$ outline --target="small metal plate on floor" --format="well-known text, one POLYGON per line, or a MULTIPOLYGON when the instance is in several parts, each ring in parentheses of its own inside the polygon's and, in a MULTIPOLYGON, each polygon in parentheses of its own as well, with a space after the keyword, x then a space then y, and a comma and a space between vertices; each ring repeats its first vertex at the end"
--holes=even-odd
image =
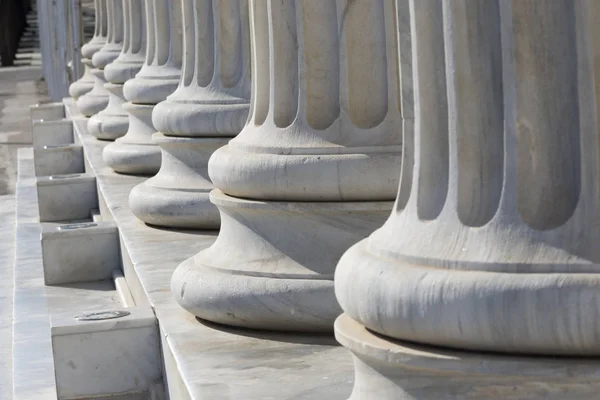
POLYGON ((78 224, 72 224, 62 225, 57 228, 60 230, 70 230, 86 228, 95 227, 99 225, 96 223, 80 223, 78 224))
POLYGON ((102 320, 119 318, 124 317, 130 315, 130 312, 121 310, 116 310, 112 311, 107 311, 93 312, 80 315, 75 317, 76 320, 81 321, 95 321, 102 320))
POLYGON ((82 176, 82 174, 66 174, 64 175, 53 175, 48 178, 51 180, 56 180, 72 178, 76 178, 82 176))

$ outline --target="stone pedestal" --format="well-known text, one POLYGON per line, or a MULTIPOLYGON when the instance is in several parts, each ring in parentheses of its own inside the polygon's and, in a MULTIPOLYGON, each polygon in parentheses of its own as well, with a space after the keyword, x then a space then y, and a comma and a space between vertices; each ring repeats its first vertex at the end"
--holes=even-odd
POLYGON ((343 313, 335 322, 335 338, 353 353, 355 372, 355 384, 349 400, 459 400, 470 399, 493 400, 591 400, 597 398, 600 387, 598 376, 599 360, 590 358, 538 357, 514 356, 451 350, 395 340, 371 332, 343 313))
POLYGON ((92 90, 94 86, 94 77, 91 73, 91 69, 93 68, 92 60, 89 58, 83 58, 82 63, 84 67, 84 72, 81 78, 74 82, 69 86, 69 95, 76 100, 80 97, 84 95, 92 90))
POLYGON ((95 21, 94 34, 91 40, 82 46, 81 50, 82 58, 82 62, 84 66, 84 73, 81 78, 70 85, 69 89, 69 93, 75 100, 92 90, 94 86, 94 76, 90 73, 93 66, 91 59, 95 53, 99 50, 106 44, 107 30, 106 0, 94 0, 95 12, 95 21))
POLYGON ((91 135, 103 140, 113 140, 124 135, 128 128, 129 124, 129 119, 123 108, 125 101, 123 94, 123 84, 104 83, 104 90, 108 92, 108 103, 107 107, 91 117, 88 121, 88 131, 91 135))
POLYGON ((160 170, 156 176, 134 188, 130 195, 130 208, 136 216, 147 223, 170 227, 205 229, 217 229, 219 225, 218 209, 209 200, 209 193, 213 187, 208 174, 208 161, 212 153, 241 131, 248 117, 250 93, 250 57, 247 1, 214 2, 210 0, 183 0, 183 11, 184 25, 191 28, 185 31, 182 76, 177 90, 154 108, 152 118, 154 127, 162 134, 155 134, 154 141, 162 150, 162 162, 160 170))
POLYGON ((240 134, 214 153, 209 162, 209 174, 217 190, 211 192, 211 200, 221 212, 221 231, 214 245, 180 265, 173 275, 171 289, 177 301, 194 315, 216 322, 251 328, 296 331, 331 331, 334 319, 341 312, 334 297, 332 278, 337 260, 349 246, 372 232, 389 214, 397 186, 402 129, 400 79, 393 1, 266 2, 250 1, 253 89, 248 122, 240 134))
POLYGON ((181 0, 145 0, 146 31, 147 37, 145 62, 134 78, 127 81, 122 89, 127 102, 122 106, 129 115, 129 128, 124 136, 104 148, 103 157, 106 163, 117 172, 129 174, 152 175, 156 174, 160 168, 160 148, 152 142, 152 134, 156 132, 152 124, 152 111, 155 105, 163 100, 177 88, 181 72, 182 50, 182 19, 181 0))
POLYGON ((110 63, 117 58, 122 48, 123 40, 123 0, 106 0, 107 35, 106 44, 93 54, 92 61, 94 68, 90 71, 94 78, 94 86, 92 90, 79 98, 77 101, 78 108, 82 114, 88 117, 96 114, 108 106, 109 96, 109 92, 103 87, 106 82, 103 69, 110 63))
POLYGON ((128 80, 133 78, 142 67, 145 56, 146 39, 144 15, 145 11, 144 0, 123 0, 124 36, 122 49, 118 57, 104 68, 104 77, 109 82, 104 84, 104 88, 109 92, 109 103, 105 109, 90 118, 88 122, 88 130, 90 134, 104 140, 113 140, 126 134, 129 124, 129 118, 122 106, 126 101, 123 92, 123 84, 128 80))
POLYGON ((356 399, 364 399, 369 389, 376 393, 381 382, 388 381, 389 392, 377 398, 444 399, 569 398, 588 399, 600 382, 588 369, 565 368, 576 361, 562 360, 563 369, 553 369, 539 359, 524 360, 535 367, 520 368, 518 359, 497 363, 482 355, 463 356, 480 358, 479 369, 490 368, 489 380, 460 359, 443 374, 447 356, 436 350, 418 357, 431 359, 431 366, 411 367, 405 344, 392 339, 465 350, 553 356, 595 356, 600 354, 600 277, 598 273, 600 224, 597 105, 599 96, 592 82, 598 81, 598 34, 594 18, 600 15, 600 5, 594 2, 540 1, 441 2, 410 0, 414 68, 415 138, 405 138, 401 182, 394 210, 385 225, 344 254, 335 273, 336 295, 347 317, 339 321, 336 335, 357 357, 356 399), (446 382, 458 375, 451 389, 465 391, 442 397, 439 376, 446 382), (383 335, 388 351, 376 351, 378 335, 383 335), (416 381, 433 388, 412 393, 416 381), (508 381, 517 373, 514 394, 510 394, 508 381), (540 386, 524 382, 529 373, 540 386), (376 369, 370 359, 375 357, 380 365, 376 369))

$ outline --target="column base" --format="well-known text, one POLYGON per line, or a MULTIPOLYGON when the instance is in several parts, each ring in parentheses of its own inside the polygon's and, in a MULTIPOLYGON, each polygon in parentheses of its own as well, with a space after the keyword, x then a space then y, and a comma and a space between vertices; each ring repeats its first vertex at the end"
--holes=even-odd
POLYGON ((355 384, 349 400, 462 400, 466 399, 479 400, 565 400, 587 400, 596 399, 600 390, 600 378, 597 372, 600 367, 600 358, 556 358, 511 356, 488 353, 462 352, 398 341, 373 333, 343 313, 335 322, 335 334, 338 341, 352 352, 355 366, 355 384))
POLYGON ((161 155, 160 150, 157 146, 150 144, 139 144, 123 142, 118 139, 104 148, 103 153, 103 160, 116 172, 125 174, 140 175, 153 175, 157 173, 160 168, 161 155))
POLYGON ((219 323, 247 328, 301 332, 331 332, 334 320, 341 312, 333 291, 333 274, 337 261, 346 249, 381 225, 389 214, 393 202, 277 202, 255 201, 231 197, 218 190, 210 192, 210 199, 219 209, 221 216, 221 228, 218 238, 212 246, 181 264, 174 273, 171 284, 172 293, 181 306, 198 317, 219 323))
POLYGON ((143 64, 143 60, 140 62, 133 62, 121 61, 118 57, 115 61, 107 65, 104 70, 105 72, 105 77, 108 82, 123 84, 129 80, 134 78, 135 76, 140 70, 143 64))
POLYGON ((125 135, 129 126, 129 118, 122 106, 125 101, 123 94, 123 85, 107 83, 103 86, 109 91, 109 102, 106 108, 90 118, 88 122, 88 130, 91 135, 102 140, 114 140, 125 135))
POLYGON ((143 69, 132 79, 127 81, 124 86, 124 94, 126 99, 135 103, 150 104, 156 104, 166 99, 169 95, 175 91, 179 83, 179 75, 174 76, 171 78, 167 77, 163 78, 159 76, 156 78, 140 76, 143 69))
POLYGON ((76 100, 92 90, 94 86, 93 80, 87 80, 83 78, 73 83, 69 87, 69 94, 72 98, 76 100))
POLYGON ((84 66, 84 73, 80 79, 72 83, 69 87, 69 95, 76 100, 80 97, 84 95, 92 90, 94 86, 94 77, 91 73, 91 69, 93 68, 92 60, 88 58, 83 58, 82 62, 84 66))
POLYGON ((89 42, 85 44, 81 47, 81 51, 82 57, 87 58, 91 60, 94 54, 102 48, 106 43, 106 38, 101 36, 94 36, 89 42))
POLYGON ((98 113, 107 107, 109 99, 109 92, 104 87, 105 81, 103 70, 99 69, 94 69, 90 71, 94 78, 94 86, 91 91, 78 98, 77 105, 80 112, 85 116, 89 117, 98 113))
POLYGON ((154 105, 144 105, 129 103, 124 103, 123 108, 129 115, 129 128, 125 136, 119 138, 114 142, 106 146, 103 151, 103 158, 107 165, 117 172, 125 174, 144 175, 154 175, 159 171, 161 163, 161 155, 160 148, 152 142, 151 138, 154 131, 151 120, 152 112, 154 105))
POLYGON ((137 186, 131 191, 129 198, 129 205, 132 212, 140 219, 149 224, 168 227, 190 229, 218 229, 220 225, 219 209, 209 201, 209 192, 214 188, 207 174, 207 166, 209 158, 214 151, 228 142, 229 138, 191 138, 169 137, 157 132, 153 137, 153 141, 160 146, 162 154, 161 168, 157 175, 137 186))

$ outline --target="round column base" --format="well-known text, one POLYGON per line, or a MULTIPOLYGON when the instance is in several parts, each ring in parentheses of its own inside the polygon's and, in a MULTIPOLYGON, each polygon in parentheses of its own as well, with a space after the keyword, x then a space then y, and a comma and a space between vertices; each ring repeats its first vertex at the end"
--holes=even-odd
POLYGON ((119 138, 114 142, 107 145, 103 151, 103 159, 110 168, 119 173, 135 175, 154 175, 160 170, 161 156, 160 150, 155 144, 148 144, 130 143, 123 141, 119 138))
POLYGON ((177 87, 179 83, 179 78, 175 77, 171 79, 151 78, 142 77, 138 74, 135 78, 128 80, 124 85, 124 95, 127 100, 132 102, 144 104, 156 104, 166 99, 177 87))
POLYGON ((99 51, 106 43, 106 37, 98 36, 94 36, 88 43, 84 44, 81 48, 81 54, 83 58, 91 59, 95 53, 99 51))
POLYGON ((81 48, 81 54, 83 58, 91 59, 95 53, 99 51, 106 43, 106 39, 101 37, 93 37, 91 41, 85 44, 81 48))
POLYGON ((137 186, 130 192, 129 203, 130 209, 138 218, 147 223, 160 226, 189 229, 218 229, 220 225, 220 217, 217 207, 209 201, 209 192, 214 189, 207 172, 207 164, 212 153, 218 148, 226 144, 229 138, 192 138, 170 137, 156 132, 152 137, 154 143, 160 146, 162 154, 161 168, 157 175, 137 186))
POLYGON ((144 62, 122 62, 117 58, 115 61, 107 65, 104 70, 106 81, 117 84, 122 84, 135 77, 135 76, 140 70, 144 62))
POLYGON ((107 113, 103 113, 104 110, 91 117, 88 121, 88 132, 93 136, 101 140, 113 141, 122 136, 128 131, 129 120, 127 115, 120 115, 107 113))
POLYGON ((125 102, 122 91, 124 85, 107 83, 103 86, 109 93, 109 102, 106 108, 90 118, 88 122, 88 132, 97 138, 103 140, 109 140, 113 141, 118 138, 124 136, 127 132, 129 125, 129 118, 122 106, 125 102))
POLYGON ((210 199, 219 209, 221 216, 221 228, 218 238, 212 246, 181 264, 174 273, 171 284, 172 293, 181 306, 198 317, 218 323, 248 328, 300 332, 331 332, 334 320, 341 311, 335 297, 333 287, 333 273, 338 259, 349 246, 368 235, 386 220, 393 202, 271 202, 247 200, 232 197, 214 189, 210 194, 210 199))
POLYGON ((131 210, 136 217, 148 224, 167 227, 189 229, 218 229, 220 224, 220 217, 217 209, 209 200, 209 190, 188 190, 168 188, 154 186, 151 182, 143 182, 132 189, 129 198, 129 205, 131 210))
POLYGON ((556 358, 513 356, 488 353, 462 352, 398 341, 373 333, 343 313, 335 322, 335 334, 338 341, 352 352, 355 366, 355 384, 349 400, 461 400, 465 399, 480 400, 561 400, 565 399, 588 400, 597 398, 600 390, 600 378, 597 373, 600 366, 600 358, 556 358))
POLYGON ((94 86, 94 82, 93 79, 89 79, 83 80, 87 77, 83 77, 83 78, 79 80, 72 83, 69 87, 69 94, 72 98, 76 100, 92 90, 94 86))
POLYGON ((84 116, 89 117, 96 114, 106 108, 109 102, 109 92, 104 87, 106 81, 104 77, 104 73, 102 69, 95 68, 90 71, 90 73, 94 78, 94 86, 91 91, 77 99, 77 105, 79 110, 84 116))
POLYGON ((105 50, 107 46, 105 46, 97 52, 92 56, 92 60, 94 67, 102 69, 115 60, 120 55, 120 50, 116 47, 112 49, 105 50))
POLYGON ((108 95, 98 95, 94 94, 92 90, 77 99, 77 106, 79 110, 84 116, 89 117, 94 115, 106 108, 108 104, 108 95))
POLYGON ((125 136, 119 138, 114 142, 106 146, 103 151, 103 158, 107 165, 117 172, 125 174, 142 175, 154 175, 159 171, 161 164, 161 153, 160 149, 156 144, 152 142, 152 135, 155 131, 151 121, 154 105, 135 104, 131 103, 125 103, 122 107, 128 113, 129 121, 129 128, 125 136))

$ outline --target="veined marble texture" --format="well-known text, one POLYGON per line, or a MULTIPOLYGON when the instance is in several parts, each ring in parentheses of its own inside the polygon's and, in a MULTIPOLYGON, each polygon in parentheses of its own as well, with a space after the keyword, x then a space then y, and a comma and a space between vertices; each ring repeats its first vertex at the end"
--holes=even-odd
POLYGON ((324 2, 250 2, 252 93, 248 120, 240 133, 225 146, 215 151, 208 164, 208 173, 216 189, 209 196, 221 213, 221 229, 214 245, 181 264, 173 275, 171 289, 178 303, 200 318, 235 326, 288 331, 330 331, 340 310, 333 293, 333 273, 340 255, 350 246, 368 235, 383 222, 391 207, 397 186, 403 121, 401 109, 402 92, 411 88, 401 80, 394 0, 359 2, 332 1, 324 2))
POLYGON ((79 109, 83 115, 90 117, 100 112, 108 105, 109 99, 109 93, 104 87, 106 80, 104 73, 104 68, 111 62, 117 58, 122 48, 123 42, 123 33, 122 0, 107 0, 100 4, 105 7, 107 23, 107 34, 106 43, 99 50, 95 52, 91 58, 94 67, 90 72, 94 77, 94 87, 87 93, 77 99, 79 109))
POLYGON ((152 111, 155 105, 164 99, 176 89, 181 72, 182 52, 182 17, 181 0, 145 0, 146 42, 146 54, 144 64, 134 78, 127 81, 123 87, 123 94, 128 102, 123 105, 129 116, 129 127, 126 134, 104 149, 103 157, 107 164, 117 172, 128 174, 155 175, 160 168, 160 148, 152 142, 152 134, 157 131, 152 124, 152 111))
POLYGON ((106 4, 106 0, 94 0, 95 10, 95 21, 94 34, 90 41, 83 45, 81 49, 82 58, 82 62, 84 66, 84 74, 80 79, 72 83, 69 88, 69 94, 76 100, 93 89, 94 85, 94 78, 91 72, 93 65, 91 60, 94 54, 102 48, 106 44, 108 23, 107 25, 106 4))
POLYGON ((124 83, 135 76, 142 66, 145 58, 146 37, 144 15, 145 11, 144 0, 123 0, 123 8, 124 28, 122 49, 118 57, 104 68, 105 79, 109 82, 104 84, 104 88, 109 92, 109 101, 106 108, 90 118, 88 122, 88 130, 95 137, 106 140, 114 140, 126 134, 129 126, 129 118, 122 105, 126 102, 123 92, 124 83))
POLYGON ((357 380, 352 400, 366 399, 387 381, 386 392, 380 399, 549 398, 591 399, 598 396, 597 359, 581 361, 566 358, 561 367, 528 356, 596 356, 600 354, 600 277, 597 266, 600 261, 600 196, 597 109, 599 93, 593 82, 597 80, 599 46, 597 20, 600 16, 600 4, 593 2, 551 1, 440 2, 411 0, 403 15, 410 15, 414 65, 415 137, 404 141, 404 164, 399 172, 402 179, 394 208, 385 225, 344 253, 335 271, 335 293, 345 313, 336 324, 336 335, 354 354, 357 380), (456 349, 457 362, 448 362, 448 354, 440 348, 430 347, 431 354, 410 355, 409 342, 456 349), (479 369, 489 371, 484 378, 472 368, 471 355, 460 350, 520 354, 498 361, 494 356, 477 353, 479 369), (421 362, 423 369, 408 380, 406 373, 421 362), (435 382, 429 389, 424 382, 435 382))
POLYGON ((156 175, 132 190, 129 204, 134 214, 145 222, 159 226, 204 229, 214 229, 219 227, 219 214, 216 206, 209 201, 209 193, 213 188, 208 173, 208 161, 213 152, 224 145, 242 130, 248 116, 250 93, 250 56, 248 16, 248 2, 244 0, 223 1, 201 0, 183 0, 183 17, 185 26, 194 27, 185 31, 182 75, 177 90, 154 108, 152 116, 153 125, 160 133, 153 136, 155 142, 162 149, 162 166, 156 175))

